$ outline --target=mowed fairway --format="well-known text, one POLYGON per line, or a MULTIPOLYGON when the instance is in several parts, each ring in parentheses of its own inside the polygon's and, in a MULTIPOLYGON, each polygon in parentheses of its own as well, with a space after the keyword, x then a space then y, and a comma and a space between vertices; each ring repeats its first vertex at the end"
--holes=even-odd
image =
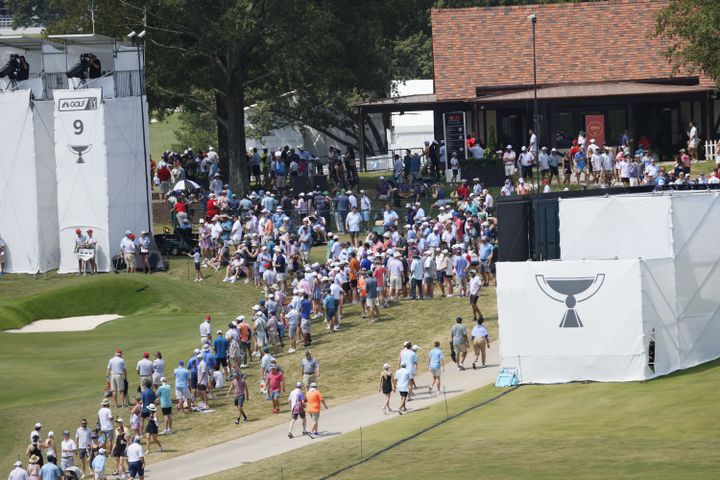
MULTIPOLYGON (((150 275, 105 274, 94 277, 57 276, 4 276, 0 282, 0 329, 15 328, 33 319, 108 313, 125 314, 125 318, 104 324, 89 332, 66 333, 0 334, 0 378, 5 379, 0 398, 0 465, 11 465, 18 455, 23 456, 32 427, 36 421, 43 422, 43 435, 50 431, 74 430, 84 416, 94 425, 104 383, 105 368, 116 347, 124 350, 133 390, 135 365, 144 351, 161 351, 165 358, 168 375, 179 359, 187 360, 199 341, 198 326, 205 312, 213 314, 213 328, 225 330, 229 321, 239 314, 249 315, 251 306, 261 298, 260 290, 241 284, 221 284, 222 273, 208 272, 206 280, 200 284, 188 281, 186 259, 173 259, 170 272, 150 275)), ((411 340, 427 349, 436 338, 446 346, 454 317, 471 313, 465 297, 423 302, 405 302, 382 311, 383 321, 373 325, 362 319, 358 306, 349 307, 343 317, 343 330, 333 335, 326 334, 320 320, 313 325, 314 354, 321 364, 320 383, 330 402, 335 405, 375 391, 377 378, 384 362, 395 362, 403 340, 411 340)), ((210 402, 216 413, 175 418, 176 435, 161 437, 167 452, 150 454, 149 463, 253 432, 286 421, 286 405, 282 415, 271 415, 269 402, 260 399, 258 384, 259 361, 249 367, 250 402, 246 404, 251 421, 238 427, 232 422, 234 407, 223 397, 210 402)), ((497 331, 494 288, 482 291, 481 300, 493 337, 497 331)), ((299 378, 300 349, 299 353, 279 355, 279 363, 288 371, 288 384, 299 378)), ((129 421, 128 409, 117 409, 113 413, 129 421)), ((425 354, 419 368, 426 368, 425 354)))
MULTIPOLYGON (((720 416, 717 406, 720 402, 720 360, 711 364, 645 383, 572 384, 549 386, 523 386, 499 399, 451 420, 338 475, 342 479, 402 479, 473 478, 496 479, 516 478, 549 479, 566 478, 599 479, 636 478, 717 479, 720 475, 720 416)), ((228 480, 236 478, 281 478, 298 479, 317 479, 360 460, 360 434, 355 432, 237 469, 210 476, 206 480, 228 480)), ((437 404, 429 408, 363 429, 363 454, 365 458, 399 440, 413 434, 446 418, 445 405, 437 404)), ((501 393, 503 389, 488 386, 449 401, 447 410, 452 415, 501 393)))

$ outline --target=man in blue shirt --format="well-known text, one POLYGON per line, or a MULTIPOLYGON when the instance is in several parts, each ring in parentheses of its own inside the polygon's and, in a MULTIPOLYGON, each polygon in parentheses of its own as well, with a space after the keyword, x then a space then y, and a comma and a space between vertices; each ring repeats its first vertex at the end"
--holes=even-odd
POLYGON ((63 473, 61 469, 53 462, 55 462, 54 458, 53 460, 48 459, 48 462, 44 464, 40 470, 40 476, 42 480, 56 480, 62 477, 63 473))
POLYGON ((463 297, 467 295, 467 276, 468 262, 466 258, 464 257, 460 251, 456 249, 455 256, 453 260, 453 265, 456 277, 459 284, 460 284, 461 290, 460 296, 463 297))
POLYGON ((424 295, 422 285, 424 274, 424 268, 423 259, 418 256, 413 258, 410 268, 411 274, 411 294, 410 298, 416 301, 416 288, 418 289, 419 293, 420 300, 424 300, 424 295))
POLYGON ((493 257, 494 247, 488 240, 486 236, 482 236, 481 239, 481 243, 479 249, 480 270, 484 286, 488 286, 490 277, 492 276, 491 265, 493 257))
POLYGON ((386 204, 386 209, 383 213, 383 223, 386 231, 390 229, 390 226, 394 225, 396 221, 397 221, 399 217, 397 213, 393 210, 390 204, 386 204))
POLYGON ((195 349, 193 354, 187 362, 187 368, 190 372, 190 387, 193 391, 193 395, 196 393, 197 385, 197 354, 201 352, 199 349, 195 349))
POLYGON ((145 430, 144 424, 146 419, 150 417, 150 412, 148 408, 149 405, 154 403, 156 399, 156 395, 154 391, 150 388, 151 384, 146 386, 148 387, 141 391, 141 400, 142 404, 141 415, 141 431, 145 430))
POLYGON ((409 394, 409 386, 411 377, 409 369, 405 367, 407 365, 403 363, 399 369, 395 373, 393 380, 393 391, 399 391, 401 398, 401 403, 398 411, 401 415, 407 412, 407 409, 405 405, 409 394))
POLYGON ((189 386, 190 375, 191 377, 190 371, 183 366, 183 362, 181 359, 178 363, 178 367, 174 370, 175 382, 175 394, 178 405, 178 409, 184 413, 185 413, 185 402, 187 401, 188 410, 192 407, 192 395, 189 386))
POLYGON ((215 351, 215 356, 217 361, 217 365, 220 366, 221 365, 225 374, 228 374, 227 367, 227 353, 229 342, 223 335, 221 330, 217 330, 217 335, 213 342, 213 348, 215 351))
POLYGON ((159 398, 161 410, 163 415, 165 428, 161 434, 168 434, 172 433, 172 410, 171 387, 167 382, 165 377, 161 377, 161 386, 157 390, 157 397, 159 398))
POLYGON ((434 348, 428 353, 428 368, 433 378, 431 385, 429 387, 428 393, 432 394, 433 386, 437 385, 437 391, 439 394, 441 387, 441 373, 445 370, 444 361, 444 354, 440 348, 440 343, 437 341, 434 342, 434 348))

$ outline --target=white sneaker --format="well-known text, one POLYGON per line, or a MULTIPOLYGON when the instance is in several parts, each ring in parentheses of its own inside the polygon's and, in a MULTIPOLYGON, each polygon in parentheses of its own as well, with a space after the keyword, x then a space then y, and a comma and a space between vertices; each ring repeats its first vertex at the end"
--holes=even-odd
POLYGON ((227 283, 229 280, 228 276, 227 278, 226 276, 222 281, 223 283, 227 283))
POLYGON ((296 350, 292 348, 289 348, 288 351, 288 353, 295 353, 296 350))
POLYGON ((236 279, 234 278, 233 277, 230 281, 230 283, 234 284, 236 283, 236 279))

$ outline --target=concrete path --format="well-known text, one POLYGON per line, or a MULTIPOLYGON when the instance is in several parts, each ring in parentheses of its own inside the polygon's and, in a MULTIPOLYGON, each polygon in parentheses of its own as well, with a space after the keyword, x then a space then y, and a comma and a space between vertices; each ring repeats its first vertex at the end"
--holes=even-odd
MULTIPOLYGON (((318 442, 390 419, 395 418, 397 414, 385 415, 382 410, 383 398, 381 394, 374 394, 340 405, 329 404, 330 408, 321 412, 319 424, 320 437, 313 439, 300 435, 290 440, 287 435, 288 422, 284 422, 280 425, 218 445, 206 448, 165 461, 153 463, 151 454, 146 470, 146 478, 157 480, 193 479, 230 469, 303 447, 312 442, 318 442)), ((442 378, 447 397, 451 398, 461 394, 495 382, 498 371, 498 354, 499 342, 495 342, 488 352, 488 368, 472 370, 471 362, 474 357, 470 351, 465 363, 467 370, 460 372, 447 357, 446 370, 442 378)), ((430 374, 426 372, 417 378, 418 392, 413 400, 407 404, 410 411, 420 409, 443 400, 443 395, 427 395, 427 389, 431 381, 430 374)), ((390 406, 395 410, 399 404, 399 394, 393 394, 390 406)), ((421 364, 426 364, 427 351, 421 353, 421 364)), ((295 425, 296 434, 301 431, 301 423, 295 425)))

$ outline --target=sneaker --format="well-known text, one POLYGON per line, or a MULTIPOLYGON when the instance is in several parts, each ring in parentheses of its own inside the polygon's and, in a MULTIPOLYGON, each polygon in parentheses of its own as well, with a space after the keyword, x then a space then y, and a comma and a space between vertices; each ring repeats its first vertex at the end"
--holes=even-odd
POLYGON ((239 425, 240 421, 241 420, 237 419, 233 422, 237 425, 239 425))
POLYGON ((230 281, 230 283, 234 284, 236 283, 236 279, 234 278, 233 277, 230 281))
POLYGON ((160 452, 164 452, 164 450, 163 446, 160 446, 160 452))
POLYGON ((294 438, 292 433, 290 432, 288 432, 288 438, 292 439, 294 438))
POLYGON ((240 365, 240 368, 247 368, 248 365, 247 364, 244 364, 240 365))
POLYGON ((307 435, 310 433, 307 431, 303 430, 302 435, 307 435))
POLYGON ((226 276, 222 281, 223 283, 227 283, 229 280, 228 276, 227 278, 226 276))
POLYGON ((473 361, 472 366, 473 370, 477 369, 476 368, 476 363, 474 362, 473 361))
POLYGON ((289 348, 288 351, 288 353, 295 353, 296 350, 292 348, 289 348))

